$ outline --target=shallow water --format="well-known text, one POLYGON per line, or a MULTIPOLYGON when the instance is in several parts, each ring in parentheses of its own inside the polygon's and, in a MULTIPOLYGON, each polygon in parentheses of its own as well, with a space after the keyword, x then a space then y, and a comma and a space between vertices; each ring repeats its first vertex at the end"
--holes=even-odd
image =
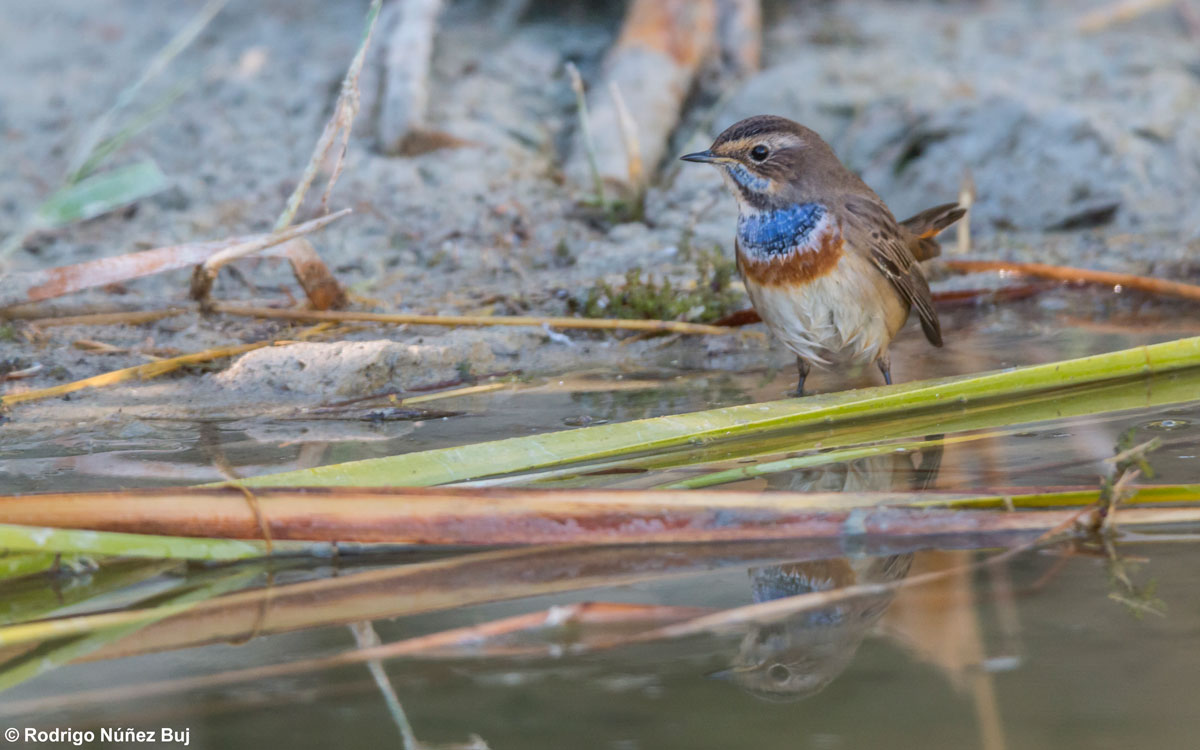
MULTIPOLYGON (((1141 559, 1134 577, 1139 586, 1153 585, 1158 614, 1137 611, 1110 598, 1123 590, 1107 576, 1104 559, 1047 553, 1025 555, 1006 565, 954 573, 936 583, 792 617, 777 624, 581 654, 569 653, 580 631, 562 627, 541 631, 524 642, 534 653, 518 657, 466 652, 440 659, 398 659, 385 662, 387 675, 419 740, 439 747, 478 734, 493 748, 714 748, 727 747, 830 748, 915 746, 942 748, 1189 748, 1200 727, 1192 698, 1200 671, 1200 599, 1192 578, 1198 560, 1196 543, 1165 542, 1123 544, 1120 554, 1141 559)), ((62 668, 6 693, 0 707, 5 723, 49 727, 169 727, 190 729, 195 747, 397 745, 399 733, 366 667, 351 665, 209 687, 187 685, 188 677, 346 651, 355 643, 344 626, 332 625, 291 633, 259 636, 246 645, 215 645, 62 668), (150 687, 151 695, 122 696, 157 680, 182 678, 184 683, 150 687), (99 690, 57 706, 53 696, 99 690)), ((385 642, 580 600, 725 608, 821 585, 885 580, 955 567, 982 556, 976 551, 924 551, 908 554, 755 565, 730 564, 636 582, 377 621, 374 627, 385 642)), ((163 637, 162 628, 149 627, 144 637, 152 643, 163 637)))
MULTIPOLYGON (((737 372, 680 370, 667 361, 638 371, 603 370, 516 382, 504 390, 425 403, 458 416, 409 421, 371 421, 361 415, 389 403, 382 399, 357 405, 348 419, 252 419, 188 422, 157 420, 121 420, 38 433, 0 430, 0 486, 17 492, 195 484, 225 479, 213 461, 221 455, 242 477, 516 436, 784 398, 794 386, 794 368, 783 354, 776 369, 737 372)), ((973 373, 1105 352, 1200 334, 1200 318, 1192 305, 1156 304, 1103 291, 1058 289, 1019 302, 955 308, 942 313, 950 344, 944 349, 930 348, 914 325, 903 331, 893 347, 893 371, 899 381, 973 373)), ((1012 434, 965 444, 944 465, 939 488, 1091 482, 1102 459, 1125 428, 1159 429, 1172 444, 1191 445, 1200 427, 1194 407, 1200 403, 1200 382, 1195 402, 1057 422, 1044 419, 1012 434)), ((872 368, 853 376, 815 372, 808 385, 818 393, 877 383, 879 374, 872 368)), ((691 476, 667 472, 623 481, 603 480, 616 486, 650 486, 691 476)), ((1197 452, 1185 448, 1175 457, 1186 463, 1197 452)), ((930 424, 932 434, 955 425, 930 424)))
MULTIPOLYGON (((0 624, 86 613, 128 613, 172 602, 187 611, 80 638, 0 644, 0 725, 99 732, 112 727, 188 729, 193 747, 401 745, 396 713, 366 663, 303 663, 353 652, 356 640, 346 625, 369 621, 384 644, 554 608, 550 625, 523 628, 385 660, 381 666, 422 748, 468 747, 474 734, 491 748, 930 748, 1191 748, 1200 729, 1192 698, 1200 679, 1200 597, 1193 581, 1200 550, 1191 528, 1170 528, 1156 535, 1126 536, 1112 548, 1056 546, 986 567, 975 563, 1031 537, 1008 535, 948 539, 840 541, 590 549, 407 552, 230 566, 127 562, 0 583, 0 624), (713 611, 863 583, 894 583, 892 590, 785 617, 638 643, 632 637, 713 611), (635 609, 562 610, 575 602, 626 603, 635 609), (284 675, 242 670, 300 661, 284 675), (900 582, 937 570, 935 582, 909 588, 900 582)), ((1195 482, 1200 470, 1200 373, 1182 373, 1058 395, 1031 405, 969 410, 917 425, 868 419, 847 429, 882 451, 853 461, 820 460, 822 435, 809 430, 687 446, 607 467, 601 462, 488 481, 508 485, 654 487, 783 460, 806 464, 720 485, 732 489, 842 491, 925 489, 992 492, 1006 488, 1095 486, 1120 435, 1164 440, 1152 459, 1157 483, 1195 482), (898 451, 896 444, 942 435, 946 442, 898 451)), ((760 372, 604 371, 516 383, 502 390, 432 404, 460 415, 412 422, 242 420, 210 423, 139 422, 83 427, 45 440, 0 438, 0 483, 16 491, 190 484, 222 478, 212 465, 218 453, 245 475, 779 398, 791 385, 791 368, 760 372)), ((1129 302, 1093 293, 1057 291, 1026 302, 949 313, 945 327, 961 333, 952 350, 930 350, 912 331, 895 346, 894 361, 913 380, 1047 361, 1177 338, 1188 318, 1159 311, 1162 327, 1120 325, 1129 302), (1104 325, 1079 322, 1087 310, 1109 319, 1104 325)), ((835 391, 840 382, 823 375, 813 385, 835 391)))

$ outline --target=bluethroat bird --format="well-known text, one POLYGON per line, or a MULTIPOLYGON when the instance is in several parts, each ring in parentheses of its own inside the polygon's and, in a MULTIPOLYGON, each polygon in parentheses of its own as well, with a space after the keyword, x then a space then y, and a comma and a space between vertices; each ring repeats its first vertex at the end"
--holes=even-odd
MULTIPOLYGON (((862 641, 891 604, 895 592, 885 590, 875 595, 859 596, 816 609, 800 610, 780 620, 753 624, 747 630, 729 668, 708 676, 730 681, 753 696, 773 702, 795 701, 819 692, 848 667, 862 641)), ((926 491, 935 485, 945 448, 932 434, 915 467, 912 455, 894 453, 767 476, 770 489, 806 492, 926 491)), ((862 584, 889 583, 906 577, 913 558, 912 553, 880 557, 845 557, 800 561, 754 568, 749 571, 753 600, 759 602, 862 584)))
MULTIPOLYGON (((849 667, 862 642, 891 604, 896 592, 885 589, 878 594, 856 597, 818 609, 801 611, 780 620, 754 624, 748 629, 728 669, 708 674, 710 678, 728 680, 752 696, 771 702, 792 702, 817 694, 849 667)), ((796 562, 753 569, 749 571, 754 601, 760 602, 863 584, 885 584, 906 578, 914 555, 909 553, 887 557, 845 558, 796 562)))
POLYGON ((954 202, 929 209, 899 223, 880 197, 840 162, 829 145, 814 131, 780 116, 755 116, 736 123, 720 134, 708 150, 685 155, 682 160, 718 165, 740 209, 735 243, 737 264, 752 302, 765 324, 797 357, 799 378, 796 394, 800 396, 811 365, 830 367, 876 362, 889 386, 891 381, 888 347, 914 307, 928 341, 939 348, 943 343, 938 317, 933 307, 929 286, 917 263, 940 252, 935 236, 966 213, 954 202))

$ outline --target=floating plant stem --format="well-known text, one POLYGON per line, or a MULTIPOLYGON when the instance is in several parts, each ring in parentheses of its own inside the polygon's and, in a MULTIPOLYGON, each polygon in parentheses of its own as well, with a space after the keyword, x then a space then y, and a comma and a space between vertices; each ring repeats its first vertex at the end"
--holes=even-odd
POLYGON ((600 460, 699 445, 712 440, 761 435, 786 428, 795 443, 807 430, 821 434, 824 447, 838 447, 872 440, 872 420, 892 419, 911 424, 917 435, 946 431, 942 425, 974 410, 990 415, 985 426, 996 428, 1030 420, 1020 407, 1045 404, 1048 415, 1062 416, 1056 403, 1085 387, 1117 389, 1117 393, 1094 398, 1085 395, 1077 413, 1096 413, 1197 398, 1196 374, 1184 374, 1149 388, 1136 379, 1200 366, 1200 336, 1082 358, 987 373, 718 409, 364 460, 249 478, 244 482, 250 486, 428 486, 600 460), (828 443, 841 429, 855 433, 854 442, 828 443))

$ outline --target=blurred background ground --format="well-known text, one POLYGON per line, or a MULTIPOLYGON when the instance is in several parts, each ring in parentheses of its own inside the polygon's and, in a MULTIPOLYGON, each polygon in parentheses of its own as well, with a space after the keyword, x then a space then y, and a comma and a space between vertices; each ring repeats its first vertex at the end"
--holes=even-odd
MULTIPOLYGON (((978 192, 972 216, 973 256, 1079 265, 1180 279, 1200 277, 1200 211, 1200 44, 1183 6, 1167 6, 1088 32, 1079 27, 1096 2, 769 2, 764 5, 763 70, 742 80, 702 74, 646 196, 644 219, 623 222, 585 209, 562 173, 578 117, 564 63, 574 62, 590 83, 621 26, 622 4, 537 1, 513 18, 510 3, 448 2, 437 25, 428 122, 457 145, 408 156, 387 155, 377 147, 379 60, 373 57, 363 78, 363 108, 331 206, 356 210, 312 239, 341 282, 382 310, 440 313, 569 315, 601 281, 618 285, 631 268, 687 288, 714 257, 729 261, 736 210, 714 170, 680 166, 673 155, 706 147, 718 131, 743 116, 772 112, 816 128, 900 216, 957 198, 968 170, 978 192)), ((367 2, 234 0, 144 96, 149 102, 182 85, 183 95, 117 155, 116 164, 150 156, 170 179, 169 188, 120 212, 29 237, 13 256, 10 271, 43 268, 180 242, 268 231, 308 160, 360 37, 367 2)), ((220 404, 324 397, 443 381, 457 372, 551 372, 594 367, 759 368, 791 359, 779 346, 748 335, 620 342, 613 337, 519 329, 341 328, 338 341, 394 340, 347 371, 344 344, 317 346, 306 363, 280 363, 278 351, 253 352, 226 372, 170 381, 153 392, 158 412, 209 410, 220 404)), ((200 2, 9 0, 0 19, 0 228, 13 229, 58 185, 74 141, 199 7, 200 2)), ((40 387, 146 361, 136 353, 97 355, 70 348, 77 339, 99 339, 120 348, 188 351, 288 334, 289 324, 230 317, 188 315, 139 326, 24 331, 20 322, 0 330, 0 359, 46 365, 23 386, 40 387)), ((217 298, 279 302, 300 296, 285 262, 248 258, 220 276, 217 298)), ((59 302, 144 309, 187 302, 187 273, 177 271, 82 294, 59 302)), ((112 409, 137 401, 136 386, 87 393, 87 404, 112 409)), ((935 288, 988 283, 942 274, 934 267, 935 288)))

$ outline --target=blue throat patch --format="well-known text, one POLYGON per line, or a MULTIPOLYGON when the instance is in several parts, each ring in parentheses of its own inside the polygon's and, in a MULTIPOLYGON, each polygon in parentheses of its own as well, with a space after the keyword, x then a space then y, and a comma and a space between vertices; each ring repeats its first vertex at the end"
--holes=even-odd
POLYGON ((745 253, 754 257, 766 258, 787 254, 806 244, 827 210, 821 205, 816 203, 806 203, 755 214, 738 216, 738 240, 745 253))
POLYGON ((732 164, 725 167, 732 178, 741 186, 755 192, 762 192, 767 190, 770 185, 770 181, 765 178, 754 175, 741 164, 732 164))

